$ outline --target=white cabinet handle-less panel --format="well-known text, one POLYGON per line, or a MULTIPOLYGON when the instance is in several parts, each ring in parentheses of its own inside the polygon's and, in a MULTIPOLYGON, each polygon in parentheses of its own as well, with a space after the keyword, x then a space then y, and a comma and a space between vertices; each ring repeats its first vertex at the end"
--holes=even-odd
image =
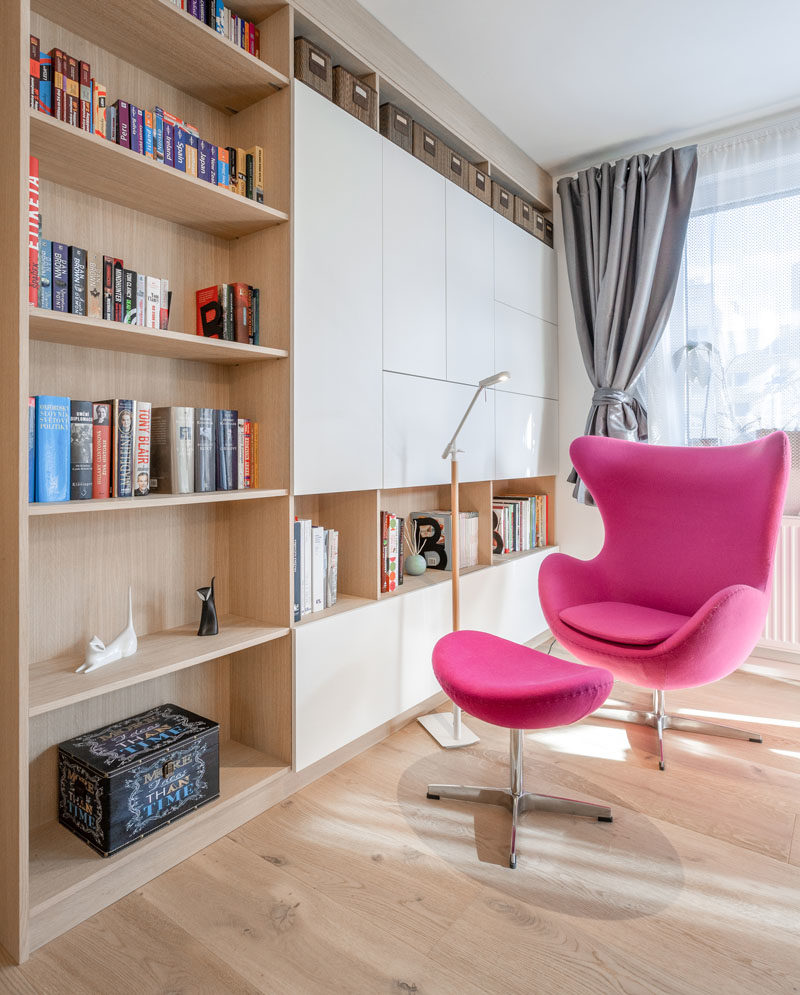
MULTIPOLYGON (((399 374, 384 373, 384 488, 420 486, 450 482, 450 462, 442 459, 442 453, 475 392, 471 386, 399 374)), ((458 439, 458 447, 465 451, 459 455, 461 481, 488 480, 494 477, 494 398, 492 392, 486 392, 476 405, 458 439)))
POLYGON ((557 324, 556 259, 554 251, 542 242, 498 214, 494 213, 495 294, 496 300, 552 323, 557 324))
POLYGON ((557 327, 536 317, 501 303, 495 303, 495 369, 510 371, 511 379, 495 389, 552 398, 558 398, 558 352, 557 327))
POLYGON ((451 183, 446 183, 446 289, 447 311, 447 379, 456 382, 474 384, 502 367, 493 366, 494 290, 493 211, 472 195, 451 183))
POLYGON ((386 139, 379 139, 383 155, 383 369, 446 380, 445 221, 445 178, 386 139))
POLYGON ((495 392, 496 428, 496 466, 495 479, 520 478, 524 477, 554 475, 558 472, 558 402, 550 399, 506 392, 495 392))
POLYGON ((294 492, 299 494, 379 488, 381 469, 381 193, 380 136, 302 83, 295 83, 294 304, 293 370, 294 374, 294 492))

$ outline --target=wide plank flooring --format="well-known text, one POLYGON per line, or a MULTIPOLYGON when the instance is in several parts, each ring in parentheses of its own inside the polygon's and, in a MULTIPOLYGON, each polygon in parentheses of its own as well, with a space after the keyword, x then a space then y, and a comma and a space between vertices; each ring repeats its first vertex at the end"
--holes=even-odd
MULTIPOLYGON (((526 734, 526 785, 542 792, 605 802, 613 807, 613 825, 534 812, 523 817, 515 872, 507 868, 509 816, 499 809, 425 799, 428 781, 506 785, 508 732, 467 719, 482 740, 472 748, 443 752, 416 722, 36 952, 25 966, 0 966, 0 990, 27 995, 193 993, 461 993, 623 993, 631 995, 800 992, 800 666, 753 658, 736 674, 710 687, 667 695, 671 710, 760 731, 764 745, 667 731, 667 771, 657 770, 654 731, 589 718, 574 726, 526 734)), ((611 698, 647 706, 647 694, 618 684, 611 698)))

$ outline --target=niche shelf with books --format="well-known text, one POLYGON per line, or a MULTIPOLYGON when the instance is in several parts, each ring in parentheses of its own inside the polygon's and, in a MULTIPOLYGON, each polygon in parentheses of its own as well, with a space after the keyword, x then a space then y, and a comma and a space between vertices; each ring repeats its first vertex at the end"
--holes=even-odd
POLYGON ((28 510, 29 517, 108 512, 130 512, 184 505, 203 505, 227 502, 260 500, 287 496, 289 492, 284 489, 269 490, 256 488, 247 488, 230 491, 219 491, 184 494, 150 495, 133 498, 102 498, 61 502, 30 503, 28 510))

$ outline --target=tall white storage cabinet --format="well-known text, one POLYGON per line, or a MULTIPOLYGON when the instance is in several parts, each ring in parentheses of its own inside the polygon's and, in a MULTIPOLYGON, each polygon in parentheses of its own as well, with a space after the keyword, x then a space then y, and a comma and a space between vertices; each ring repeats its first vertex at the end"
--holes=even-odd
POLYGON ((447 380, 446 335, 445 218, 445 178, 388 140, 383 140, 383 359, 382 369, 447 380))
POLYGON ((379 135, 306 86, 295 82, 294 180, 294 493, 303 494, 370 489, 380 487, 382 457, 381 412, 381 140, 379 135))

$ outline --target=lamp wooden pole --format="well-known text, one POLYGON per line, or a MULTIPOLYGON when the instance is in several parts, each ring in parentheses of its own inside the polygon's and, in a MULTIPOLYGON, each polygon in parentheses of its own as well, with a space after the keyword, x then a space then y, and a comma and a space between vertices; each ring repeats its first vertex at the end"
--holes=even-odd
MULTIPOLYGON (((458 631, 460 627, 460 559, 459 536, 459 480, 457 451, 453 451, 451 462, 451 539, 452 567, 451 589, 452 595, 452 631, 458 631)), ((461 715, 461 709, 453 703, 452 718, 452 733, 455 740, 460 740, 462 732, 461 715)))

